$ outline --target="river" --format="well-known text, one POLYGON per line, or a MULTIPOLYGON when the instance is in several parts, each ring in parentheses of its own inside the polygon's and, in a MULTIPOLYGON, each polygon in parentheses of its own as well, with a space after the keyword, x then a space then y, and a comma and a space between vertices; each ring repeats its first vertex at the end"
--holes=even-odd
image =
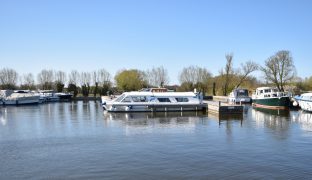
POLYGON ((149 113, 104 113, 99 103, 92 101, 87 102, 80 101, 76 102, 52 103, 32 106, 17 106, 0 107, 0 179, 307 179, 312 177, 312 114, 307 113, 300 110, 282 111, 268 111, 245 106, 243 116, 223 116, 201 112, 149 113))

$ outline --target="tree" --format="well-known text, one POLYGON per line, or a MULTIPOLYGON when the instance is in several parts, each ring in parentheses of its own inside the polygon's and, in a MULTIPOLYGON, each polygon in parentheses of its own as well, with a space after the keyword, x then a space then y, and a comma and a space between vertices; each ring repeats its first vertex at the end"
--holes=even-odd
POLYGON ((77 86, 79 82, 80 76, 79 72, 75 70, 72 70, 69 75, 69 82, 67 83, 72 84, 73 84, 77 86))
POLYGON ((98 75, 97 71, 93 71, 92 74, 92 80, 94 85, 93 92, 94 97, 96 97, 96 95, 98 92, 98 83, 99 79, 98 81, 98 75))
POLYGON ((89 95, 90 91, 90 90, 91 74, 87 72, 81 72, 80 76, 80 80, 82 92, 83 96, 86 97, 89 95))
POLYGON ((146 76, 144 76, 148 78, 146 80, 148 84, 149 85, 155 87, 163 87, 169 83, 169 80, 168 71, 162 66, 158 67, 153 67, 151 70, 147 70, 145 73, 146 76))
POLYGON ((100 95, 110 95, 108 94, 112 93, 111 91, 112 87, 111 76, 109 72, 104 69, 100 69, 99 71, 98 69, 98 79, 100 87, 99 89, 100 93, 100 95))
POLYGON ((188 66, 190 67, 183 68, 182 72, 180 73, 179 78, 181 85, 180 89, 179 90, 187 91, 191 91, 195 88, 196 88, 204 94, 207 92, 208 88, 208 84, 211 79, 212 75, 211 74, 206 68, 202 68, 197 66, 188 66))
POLYGON ((280 91, 284 91, 284 89, 285 85, 295 78, 296 73, 296 69, 293 62, 293 59, 289 51, 284 50, 280 51, 279 51, 274 55, 269 58, 265 61, 265 65, 260 69, 263 71, 265 78, 268 82, 274 83, 279 90, 280 91))
POLYGON ((53 88, 54 76, 54 71, 52 70, 47 70, 46 69, 42 70, 37 76, 37 79, 39 84, 43 90, 49 90, 53 88))
POLYGON ((248 77, 251 73, 257 70, 258 70, 259 65, 252 61, 248 61, 244 64, 241 64, 241 71, 240 69, 238 74, 239 78, 239 81, 237 85, 236 86, 237 89, 248 77))
POLYGON ((146 86, 147 83, 144 80, 143 72, 140 71, 135 69, 130 69, 132 70, 125 70, 121 71, 116 74, 115 79, 117 86, 118 89, 122 91, 133 91, 138 90, 146 86))
POLYGON ((229 85, 231 82, 231 78, 234 73, 233 66, 233 54, 226 54, 226 65, 223 71, 223 68, 220 72, 222 78, 223 86, 223 95, 226 96, 229 90, 229 85))
POLYGON ((78 89, 76 85, 74 84, 69 84, 67 90, 69 92, 73 93, 73 96, 76 97, 78 93, 78 89))
POLYGON ((64 88, 67 77, 66 79, 66 73, 62 71, 57 71, 55 74, 55 79, 56 79, 55 83, 57 91, 58 92, 62 92, 64 88))
POLYGON ((4 68, 0 70, 0 84, 2 89, 15 89, 17 82, 18 78, 18 74, 14 69, 4 68))
POLYGON ((98 81, 101 86, 103 86, 105 84, 110 84, 111 82, 111 76, 109 72, 104 69, 99 69, 97 75, 98 73, 98 81))
POLYGON ((25 89, 34 90, 35 88, 35 84, 34 77, 32 73, 27 73, 29 74, 23 74, 23 76, 21 78, 21 89, 25 89))

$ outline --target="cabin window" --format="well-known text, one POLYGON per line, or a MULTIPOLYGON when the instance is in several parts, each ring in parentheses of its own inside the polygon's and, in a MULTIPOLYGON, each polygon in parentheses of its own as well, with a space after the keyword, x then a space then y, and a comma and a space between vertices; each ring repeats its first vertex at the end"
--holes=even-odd
POLYGON ((248 91, 246 90, 241 90, 237 92, 237 96, 248 96, 248 91))
POLYGON ((260 90, 260 94, 264 93, 263 92, 263 90, 260 90))
POLYGON ((126 97, 121 101, 124 102, 131 102, 131 98, 130 97, 126 97))
POLYGON ((159 102, 171 102, 169 98, 157 98, 159 102))
POLYGON ((188 102, 190 100, 187 98, 175 98, 177 102, 188 102))
POLYGON ((147 102, 147 98, 144 96, 133 96, 132 98, 133 102, 147 102))
POLYGON ((116 99, 116 102, 120 102, 125 96, 126 95, 122 95, 116 99))
POLYGON ((264 89, 265 93, 270 93, 272 91, 269 89, 265 89, 265 91, 264 89))

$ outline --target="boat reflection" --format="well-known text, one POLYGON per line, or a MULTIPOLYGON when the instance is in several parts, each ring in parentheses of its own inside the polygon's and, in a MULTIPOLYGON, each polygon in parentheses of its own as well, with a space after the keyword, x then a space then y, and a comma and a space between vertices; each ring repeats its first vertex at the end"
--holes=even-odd
POLYGON ((143 112, 138 112, 124 113, 120 113, 104 112, 104 119, 107 120, 117 120, 132 121, 142 119, 146 119, 146 120, 150 119, 159 118, 176 118, 181 119, 191 117, 202 117, 207 115, 204 112, 200 111, 190 111, 188 112, 147 112, 149 113, 143 112), (184 118, 179 118, 179 117, 183 117, 184 118))
POLYGON ((210 118, 218 121, 219 123, 219 127, 220 125, 225 123, 226 124, 228 128, 231 128, 229 127, 228 126, 231 124, 237 124, 235 123, 240 122, 241 127, 243 124, 243 114, 229 114, 213 113, 209 112, 208 114, 208 118, 210 118))
POLYGON ((302 110, 297 111, 299 112, 293 114, 292 118, 292 122, 298 123, 300 126, 302 130, 308 131, 312 131, 312 113, 307 112, 302 110))
POLYGON ((290 122, 289 115, 290 114, 289 110, 277 110, 258 108, 253 108, 251 113, 252 119, 256 121, 256 126, 259 127, 265 127, 271 129, 274 134, 281 138, 284 138, 288 136, 288 131, 290 126, 290 122))
POLYGON ((188 112, 153 112, 147 113, 143 112, 133 113, 104 113, 104 118, 106 125, 113 126, 119 126, 121 125, 125 127, 126 133, 127 135, 152 133, 156 131, 162 131, 162 133, 176 133, 178 132, 189 133, 194 131, 196 124, 200 123, 201 124, 205 124, 208 122, 204 119, 207 117, 206 113, 198 111, 199 112, 188 112), (168 128, 171 131, 167 131, 168 128))
POLYGON ((6 126, 7 122, 7 112, 6 108, 1 108, 0 111, 0 123, 3 125, 1 126, 6 126))

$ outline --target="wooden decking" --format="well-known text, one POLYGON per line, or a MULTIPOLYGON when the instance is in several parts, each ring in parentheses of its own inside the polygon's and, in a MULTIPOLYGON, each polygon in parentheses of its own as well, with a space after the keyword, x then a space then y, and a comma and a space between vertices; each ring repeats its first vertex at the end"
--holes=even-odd
POLYGON ((218 101, 204 101, 205 104, 207 104, 207 110, 212 112, 226 114, 242 114, 243 112, 243 107, 242 105, 230 104, 224 102, 218 101))

